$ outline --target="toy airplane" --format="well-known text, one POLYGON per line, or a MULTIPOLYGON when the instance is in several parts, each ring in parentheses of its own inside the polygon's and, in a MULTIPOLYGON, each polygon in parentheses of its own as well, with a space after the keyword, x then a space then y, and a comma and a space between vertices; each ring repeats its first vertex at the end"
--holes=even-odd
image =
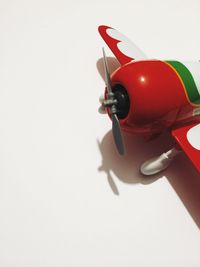
POLYGON ((113 28, 106 26, 99 26, 99 33, 112 51, 119 62, 121 66, 110 76, 104 49, 103 51, 106 87, 104 97, 100 99, 102 109, 107 112, 112 121, 112 127, 113 135, 118 151, 122 156, 125 152, 123 138, 121 129, 128 132, 141 134, 150 137, 158 135, 167 129, 171 132, 172 137, 176 140, 177 145, 161 155, 145 162, 141 167, 142 174, 147 175, 155 174, 167 168, 175 156, 183 150, 200 173, 200 62, 183 62, 171 60, 166 61, 154 60, 148 60, 144 53, 133 44, 129 39, 113 28))

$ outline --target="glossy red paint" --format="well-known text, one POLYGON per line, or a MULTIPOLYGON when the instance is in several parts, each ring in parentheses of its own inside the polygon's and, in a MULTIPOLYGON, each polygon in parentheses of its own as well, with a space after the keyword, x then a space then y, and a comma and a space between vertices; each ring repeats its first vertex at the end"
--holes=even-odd
POLYGON ((180 128, 173 129, 172 131, 172 135, 183 150, 185 151, 186 155, 190 158, 194 165, 200 173, 200 165, 199 154, 199 150, 195 149, 189 142, 187 137, 188 131, 199 124, 199 122, 196 123, 193 123, 187 124, 180 128))
MULTIPOLYGON (((146 60, 144 61, 133 61, 120 67, 119 69, 115 71, 111 77, 112 87, 119 83, 126 89, 130 100, 130 109, 128 115, 125 119, 120 120, 120 123, 123 129, 130 132, 160 132, 174 124, 177 119, 178 121, 178 116, 184 106, 184 108, 189 106, 189 112, 192 110, 186 97, 183 86, 179 78, 172 68, 167 63, 157 60, 146 60)), ((186 109, 188 114, 188 108, 186 109)))
MULTIPOLYGON (((187 95, 185 86, 176 69, 171 66, 166 62, 157 60, 148 60, 145 54, 127 38, 122 34, 113 28, 106 26, 99 26, 99 33, 107 44, 121 65, 111 76, 111 87, 116 101, 116 106, 118 109, 118 117, 122 129, 129 132, 142 134, 145 137, 155 136, 165 130, 169 130, 175 140, 186 153, 196 167, 200 172, 200 163, 199 159, 200 153, 199 137, 200 133, 200 127, 198 126, 200 122, 200 106, 190 103, 187 95), (119 84, 120 86, 115 86, 119 84)), ((109 115, 110 110, 108 107, 107 111, 109 115)), ((107 98, 106 91, 105 92, 105 98, 107 98)), ((160 171, 160 164, 158 168, 160 171)))

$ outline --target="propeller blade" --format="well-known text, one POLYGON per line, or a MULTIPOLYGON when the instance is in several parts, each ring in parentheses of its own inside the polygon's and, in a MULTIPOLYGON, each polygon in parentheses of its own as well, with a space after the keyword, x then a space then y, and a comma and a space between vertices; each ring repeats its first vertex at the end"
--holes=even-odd
POLYGON ((105 78, 107 90, 108 93, 112 93, 111 84, 110 75, 108 67, 108 65, 105 52, 104 48, 102 48, 103 54, 104 72, 105 70, 105 78))
POLYGON ((124 155, 125 153, 125 151, 123 139, 122 135, 121 130, 120 124, 116 114, 112 114, 112 131, 115 143, 118 151, 120 155, 124 155))
POLYGON ((105 78, 108 96, 108 100, 111 102, 111 106, 109 108, 111 113, 112 119, 112 130, 115 143, 118 151, 120 155, 124 155, 125 153, 125 151, 123 139, 121 131, 120 124, 118 118, 116 114, 116 107, 114 101, 117 101, 114 99, 114 95, 112 91, 111 84, 109 69, 108 70, 108 65, 105 53, 104 48, 102 48, 103 54, 103 58, 105 74, 105 78))

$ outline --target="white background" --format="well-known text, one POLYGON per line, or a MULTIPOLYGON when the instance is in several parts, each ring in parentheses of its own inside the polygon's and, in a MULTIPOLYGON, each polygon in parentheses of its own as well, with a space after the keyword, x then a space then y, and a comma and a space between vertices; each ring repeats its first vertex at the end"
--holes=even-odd
MULTIPOLYGON (((127 155, 123 158, 117 155, 110 132, 111 124, 108 118, 98 113, 98 98, 104 89, 104 84, 96 67, 97 60, 101 57, 103 41, 99 37, 97 30, 98 25, 103 24, 114 27, 128 36, 151 58, 167 58, 200 59, 200 1, 130 1, 126 0, 92 1, 4 1, 0 0, 0 266, 137 266, 200 266, 200 177, 187 158, 183 155, 176 160, 169 170, 151 179, 143 179, 138 172, 140 163, 168 148, 171 142, 170 138, 165 135, 154 141, 146 144, 142 138, 126 135, 127 155)), ((106 54, 113 55, 106 46, 106 54)))

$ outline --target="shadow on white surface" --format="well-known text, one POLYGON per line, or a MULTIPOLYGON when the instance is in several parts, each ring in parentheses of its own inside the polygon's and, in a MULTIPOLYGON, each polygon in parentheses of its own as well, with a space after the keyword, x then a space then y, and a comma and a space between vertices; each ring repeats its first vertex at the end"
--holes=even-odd
MULTIPOLYGON (((167 151, 174 143, 174 142, 169 133, 164 133, 159 137, 149 142, 146 142, 143 137, 133 135, 125 133, 124 137, 126 148, 126 156, 120 156, 117 152, 113 140, 112 134, 110 130, 103 138, 102 141, 98 141, 98 146, 102 156, 102 162, 98 169, 100 171, 104 171, 106 174, 108 182, 114 194, 119 195, 120 193, 114 181, 113 175, 119 178, 122 182, 130 184, 135 184, 139 183, 144 184, 150 184, 165 176, 198 226, 200 229, 200 175, 185 154, 181 153, 174 161, 168 169, 157 175, 149 177, 145 177, 139 173, 140 165, 146 160, 167 151)), ((116 58, 108 57, 108 62, 111 73, 120 66, 116 58)), ((97 68, 102 78, 104 78, 103 62, 101 57, 97 62, 97 68)))
POLYGON ((168 169, 154 176, 146 177, 141 174, 139 170, 141 164, 146 160, 152 157, 160 154, 167 150, 174 142, 169 134, 165 133, 156 139, 149 142, 147 142, 141 137, 125 133, 124 136, 126 148, 126 156, 121 156, 118 154, 113 141, 112 133, 110 130, 103 138, 101 142, 98 141, 98 146, 102 156, 102 161, 98 169, 98 170, 106 173, 107 179, 111 189, 114 194, 119 195, 121 191, 117 187, 114 181, 115 177, 116 177, 123 182, 129 184, 142 184, 147 185, 156 181, 164 176, 166 177, 188 211, 193 218, 199 228, 200 228, 200 176, 188 158, 183 153, 178 156, 177 157, 168 169))
POLYGON ((118 190, 114 184, 112 173, 119 178, 122 182, 132 184, 138 184, 136 183, 147 184, 152 183, 164 175, 160 174, 154 176, 146 177, 141 174, 139 170, 140 166, 143 162, 145 160, 155 155, 163 152, 163 148, 165 150, 169 148, 172 143, 170 139, 166 138, 166 134, 158 138, 160 141, 155 140, 147 143, 141 136, 124 133, 124 137, 126 150, 126 154, 124 156, 120 156, 117 151, 113 139, 112 133, 110 130, 104 137, 100 143, 98 140, 98 144, 102 157, 102 163, 98 170, 103 171, 107 174, 108 181, 110 185, 112 190, 115 194, 119 194, 118 190), (165 143, 163 142, 165 138, 165 143))
POLYGON ((178 156, 178 157, 175 164, 174 164, 168 169, 164 173, 166 176, 171 185, 174 189, 185 206, 190 214, 193 218, 199 229, 200 227, 200 175, 198 172, 184 153, 181 154, 183 155, 178 156))

